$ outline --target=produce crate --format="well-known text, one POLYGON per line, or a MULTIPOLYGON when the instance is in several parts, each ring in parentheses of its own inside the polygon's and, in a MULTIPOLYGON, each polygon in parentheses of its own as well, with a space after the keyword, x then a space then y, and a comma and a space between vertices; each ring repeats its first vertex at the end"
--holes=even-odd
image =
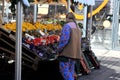
MULTIPOLYGON (((0 58, 5 60, 8 65, 10 64, 9 61, 13 61, 14 64, 15 58, 15 36, 12 32, 8 31, 3 28, 0 28, 0 58)), ((38 62, 41 60, 38 54, 35 53, 26 47, 27 46, 22 45, 22 65, 24 70, 24 66, 25 67, 35 70, 37 69, 38 62)), ((0 65, 1 67, 2 65, 3 64, 0 65)))

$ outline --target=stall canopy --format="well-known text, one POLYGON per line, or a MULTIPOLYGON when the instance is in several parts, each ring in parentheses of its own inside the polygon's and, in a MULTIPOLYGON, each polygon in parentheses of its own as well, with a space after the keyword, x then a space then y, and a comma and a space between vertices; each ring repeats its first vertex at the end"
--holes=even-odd
POLYGON ((95 0, 75 0, 73 1, 78 2, 84 4, 91 5, 95 5, 95 0))

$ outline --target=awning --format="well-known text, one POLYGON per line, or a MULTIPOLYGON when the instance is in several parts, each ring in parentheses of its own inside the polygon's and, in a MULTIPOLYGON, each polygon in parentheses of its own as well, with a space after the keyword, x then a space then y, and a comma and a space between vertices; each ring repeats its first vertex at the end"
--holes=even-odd
POLYGON ((95 5, 95 0, 75 0, 73 1, 78 2, 84 4, 91 5, 95 5))

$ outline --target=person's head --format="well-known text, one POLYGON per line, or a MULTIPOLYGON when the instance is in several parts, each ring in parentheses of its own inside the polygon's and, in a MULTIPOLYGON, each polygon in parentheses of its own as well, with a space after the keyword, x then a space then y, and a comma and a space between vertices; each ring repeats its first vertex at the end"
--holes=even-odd
POLYGON ((75 16, 72 12, 68 12, 66 15, 66 22, 70 22, 74 21, 75 23, 76 19, 75 16))

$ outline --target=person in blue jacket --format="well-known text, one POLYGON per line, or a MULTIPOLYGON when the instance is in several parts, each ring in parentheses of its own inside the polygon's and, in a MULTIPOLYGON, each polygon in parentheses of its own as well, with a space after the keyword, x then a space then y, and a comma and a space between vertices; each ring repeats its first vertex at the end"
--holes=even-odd
POLYGON ((60 62, 59 61, 60 72, 62 75, 64 79, 65 80, 74 80, 75 66, 75 64, 76 60, 81 59, 82 55, 81 44, 81 30, 77 25, 76 19, 73 13, 71 12, 70 12, 66 14, 66 22, 63 27, 61 32, 60 39, 59 43, 58 48, 59 55, 58 58, 60 62))

